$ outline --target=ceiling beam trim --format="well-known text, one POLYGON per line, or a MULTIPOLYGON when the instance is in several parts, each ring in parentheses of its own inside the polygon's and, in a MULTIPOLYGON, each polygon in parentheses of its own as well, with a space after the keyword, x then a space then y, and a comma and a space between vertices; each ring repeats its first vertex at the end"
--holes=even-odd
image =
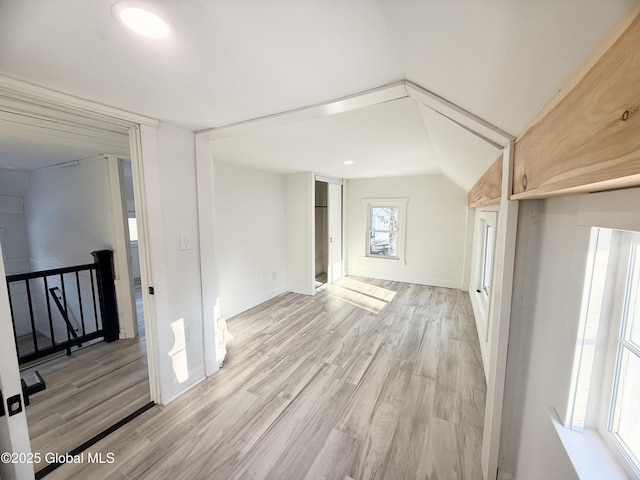
POLYGON ((258 118, 221 127, 209 129, 198 132, 200 136, 209 140, 213 140, 248 133, 265 129, 351 111, 382 103, 408 97, 404 82, 399 82, 329 102, 258 118))
POLYGON ((477 116, 469 112, 441 97, 409 81, 404 82, 409 97, 435 111, 497 148, 501 149, 512 140, 516 140, 514 136, 506 132, 477 116))

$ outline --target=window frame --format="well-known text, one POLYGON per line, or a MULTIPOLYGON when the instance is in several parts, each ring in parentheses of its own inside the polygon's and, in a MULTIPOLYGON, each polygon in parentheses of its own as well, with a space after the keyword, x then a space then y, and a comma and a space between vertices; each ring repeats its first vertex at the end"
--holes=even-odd
MULTIPOLYGON (((623 314, 631 256, 629 248, 633 242, 640 244, 640 233, 606 228, 593 227, 587 261, 578 335, 566 418, 563 422, 566 428, 580 432, 587 430, 593 430, 631 479, 640 480, 640 457, 634 461, 611 428, 613 424, 613 412, 616 400, 616 378, 621 362, 620 338, 624 336, 623 314), (606 252, 606 269, 602 277, 596 277, 596 271, 602 269, 597 266, 597 257, 602 250, 606 252), (594 348, 593 354, 585 353, 585 348, 594 348), (593 317, 594 310, 598 313, 593 317)), ((640 245, 635 253, 640 256, 640 245)))
POLYGON ((370 198, 362 198, 362 203, 364 219, 364 257, 374 259, 399 260, 406 264, 405 254, 406 236, 406 228, 407 224, 406 217, 406 213, 408 198, 386 198, 388 199, 378 198, 374 199, 370 198), (395 231, 397 235, 396 244, 396 256, 384 255, 376 255, 370 253, 370 243, 372 227, 372 212, 373 208, 386 208, 396 208, 398 211, 398 227, 395 231))
MULTIPOLYGON (((616 231, 618 236, 616 244, 616 254, 610 265, 614 270, 608 279, 607 290, 609 309, 603 309, 603 315, 610 315, 606 350, 604 356, 605 367, 602 376, 600 394, 600 403, 597 415, 596 426, 603 440, 622 464, 631 478, 640 479, 640 457, 633 459, 631 453, 617 433, 613 431, 615 412, 619 387, 619 375, 621 366, 623 351, 626 342, 625 335, 628 292, 630 280, 631 263, 636 256, 640 256, 640 232, 616 231)), ((639 352, 629 348, 628 351, 640 358, 639 352)))
POLYGON ((475 227, 480 233, 474 236, 475 240, 474 251, 478 253, 474 255, 475 261, 475 267, 472 273, 472 283, 476 298, 480 308, 480 316, 482 320, 483 328, 482 335, 487 342, 489 329, 489 312, 491 293, 491 286, 493 282, 494 269, 498 213, 497 209, 478 211, 475 227), (493 231, 491 245, 488 245, 487 238, 487 232, 493 231), (489 284, 485 285, 488 279, 489 284))

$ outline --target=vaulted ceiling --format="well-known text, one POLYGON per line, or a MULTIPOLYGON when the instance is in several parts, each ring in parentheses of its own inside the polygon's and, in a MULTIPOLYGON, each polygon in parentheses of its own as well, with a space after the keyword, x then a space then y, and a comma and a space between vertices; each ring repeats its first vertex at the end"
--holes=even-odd
MULTIPOLYGON (((319 104, 406 79, 425 88, 515 136, 521 133, 542 107, 624 16, 637 4, 637 0, 472 0, 180 0, 141 0, 172 23, 172 36, 162 40, 145 39, 125 30, 110 14, 114 0, 0 0, 0 73, 85 98, 198 130, 213 128, 319 104)), ((441 172, 466 190, 498 155, 496 150, 431 110, 406 98, 350 112, 213 141, 212 149, 216 158, 278 171, 315 170, 347 178, 441 172), (347 157, 356 157, 353 168, 336 167, 347 157)))

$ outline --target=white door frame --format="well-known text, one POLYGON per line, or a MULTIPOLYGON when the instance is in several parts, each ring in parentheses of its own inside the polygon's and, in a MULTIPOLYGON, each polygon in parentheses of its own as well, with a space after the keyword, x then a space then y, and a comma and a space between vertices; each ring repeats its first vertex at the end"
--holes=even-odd
POLYGON ((343 207, 344 199, 343 197, 342 182, 329 182, 327 196, 327 231, 328 235, 327 242, 328 261, 327 278, 327 283, 331 284, 341 279, 344 273, 344 252, 343 229, 343 207), (334 217, 339 217, 339 221, 340 233, 339 238, 340 268, 337 273, 334 268, 335 260, 334 254, 336 250, 332 228, 334 217), (331 199, 332 188, 340 188, 340 198, 339 205, 334 204, 331 199))
POLYGON ((120 338, 135 338, 138 333, 134 286, 132 279, 131 250, 126 203, 124 192, 121 161, 118 156, 106 155, 109 184, 110 189, 111 209, 114 225, 115 234, 114 241, 114 256, 115 284, 117 300, 120 331, 120 338))
MULTIPOLYGON (((10 452, 14 454, 23 454, 27 456, 31 453, 31 448, 21 384, 16 346, 13 340, 13 331, 7 286, 6 281, 0 281, 0 338, 6 339, 0 350, 0 388, 5 415, 0 418, 0 452, 10 452), (22 412, 9 417, 7 409, 7 399, 20 394, 22 406, 22 412)), ((0 476, 6 480, 30 480, 34 478, 33 463, 23 462, 10 463, 3 460, 0 464, 0 476)), ((0 276, 4 279, 6 275, 2 252, 2 247, 0 243, 0 276)))
MULTIPOLYGON (((148 215, 161 216, 161 205, 153 194, 148 198, 149 181, 144 174, 145 164, 149 164, 152 171, 157 162, 156 129, 159 121, 153 119, 75 97, 0 75, 0 109, 10 112, 38 116, 59 121, 60 125, 68 125, 72 128, 89 126, 94 129, 106 131, 128 131, 133 174, 134 194, 138 219, 140 260, 142 283, 146 286, 153 285, 152 264, 152 247, 148 230, 148 215)), ((143 287, 144 316, 151 401, 162 403, 158 365, 157 325, 155 303, 148 289, 143 287)), ((5 416, 0 419, 0 441, 3 447, 15 452, 30 450, 28 429, 25 414, 18 414, 8 423, 5 416)), ((20 392, 19 370, 14 342, 8 341, 0 350, 3 393, 20 392)), ((5 286, 0 288, 0 332, 3 338, 9 339, 13 337, 13 328, 9 317, 5 286)), ((11 469, 1 470, 3 478, 7 480, 14 478, 31 479, 34 471, 14 473, 13 468, 23 468, 11 465, 11 469)), ((4 276, 4 265, 0 257, 0 273, 4 276)))

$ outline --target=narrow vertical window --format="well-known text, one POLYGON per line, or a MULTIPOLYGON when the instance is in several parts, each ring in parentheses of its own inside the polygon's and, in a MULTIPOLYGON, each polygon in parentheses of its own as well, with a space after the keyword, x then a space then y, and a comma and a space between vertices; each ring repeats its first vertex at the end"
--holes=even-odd
POLYGON ((137 219, 133 217, 129 217, 128 220, 128 224, 130 240, 132 242, 136 242, 138 241, 137 220, 137 219))
POLYGON ((492 275, 494 244, 494 227, 490 224, 486 224, 485 227, 483 260, 481 286, 483 291, 489 296, 490 291, 492 275))

